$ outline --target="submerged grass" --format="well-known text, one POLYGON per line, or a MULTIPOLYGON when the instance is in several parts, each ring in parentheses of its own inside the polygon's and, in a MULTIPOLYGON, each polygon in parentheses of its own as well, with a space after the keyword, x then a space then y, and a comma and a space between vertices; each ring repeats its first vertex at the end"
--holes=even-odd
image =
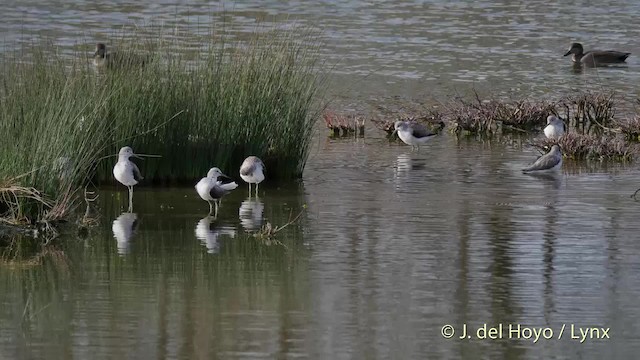
POLYGON ((215 165, 231 175, 236 174, 245 156, 256 155, 265 161, 269 180, 287 180, 301 176, 307 159, 315 124, 323 106, 320 102, 322 78, 317 56, 319 43, 312 33, 302 35, 284 31, 257 32, 247 40, 228 41, 223 35, 205 46, 195 57, 180 51, 180 40, 162 38, 122 40, 107 47, 121 49, 120 57, 143 55, 149 60, 142 66, 113 67, 95 70, 83 54, 60 56, 53 46, 39 45, 2 58, 0 74, 0 217, 13 223, 63 220, 81 201, 82 187, 88 182, 102 183, 113 182, 112 170, 116 153, 121 146, 132 146, 136 152, 161 155, 161 159, 151 159, 140 164, 146 183, 193 183, 215 165))

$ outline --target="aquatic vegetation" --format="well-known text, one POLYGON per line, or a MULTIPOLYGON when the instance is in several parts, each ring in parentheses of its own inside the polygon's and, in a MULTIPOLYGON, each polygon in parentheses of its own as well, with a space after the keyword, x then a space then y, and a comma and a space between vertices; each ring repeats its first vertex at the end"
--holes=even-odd
POLYGON ((45 261, 49 261, 56 266, 62 269, 68 269, 68 260, 64 252, 50 245, 45 245, 32 241, 28 237, 20 236, 14 236, 8 244, 4 246, 0 255, 0 266, 3 267, 18 269, 25 269, 43 265, 45 261))
POLYGON ((578 160, 591 159, 626 160, 630 160, 636 155, 640 149, 637 144, 627 142, 621 136, 613 135, 599 135, 581 134, 574 132, 570 132, 557 139, 551 139, 540 137, 533 140, 532 144, 541 149, 546 149, 555 144, 559 144, 565 157, 578 160))
POLYGON ((640 116, 636 115, 635 116, 621 119, 617 118, 614 121, 615 126, 623 135, 627 141, 640 142, 640 116))
POLYGON ((536 101, 525 99, 509 101, 495 100, 483 100, 476 92, 474 101, 469 101, 459 97, 445 107, 444 116, 450 124, 451 131, 455 133, 467 132, 473 134, 481 134, 485 135, 508 131, 527 132, 538 128, 546 121, 546 117, 554 110, 555 104, 544 100, 536 101))
POLYGON ((16 58, 7 58, 2 63, 2 83, 0 87, 0 218, 11 223, 32 224, 39 221, 52 222, 66 217, 73 209, 76 202, 77 184, 86 182, 95 165, 96 160, 105 147, 109 130, 101 115, 112 91, 91 85, 87 78, 85 69, 77 67, 68 67, 59 59, 52 58, 40 51, 34 51, 26 62, 16 58))
POLYGON ((161 160, 152 159, 141 164, 146 183, 192 183, 213 164, 234 174, 247 155, 260 156, 269 170, 269 180, 285 180, 300 177, 305 166, 315 125, 322 107, 322 70, 317 61, 319 43, 313 35, 281 31, 258 32, 249 39, 229 41, 223 37, 213 38, 196 59, 178 51, 181 44, 178 40, 168 41, 161 37, 149 39, 113 40, 122 57, 144 56, 150 59, 143 67, 94 68, 86 59, 86 54, 60 55, 53 46, 41 45, 34 50, 26 48, 12 56, 4 56, 0 64, 0 186, 0 217, 12 222, 29 223, 60 220, 68 216, 80 201, 80 189, 89 181, 99 184, 114 183, 112 169, 118 149, 125 145, 161 156, 161 160))
POLYGON ((330 135, 333 137, 364 136, 365 124, 365 118, 357 115, 343 115, 330 111, 325 111, 322 115, 326 126, 330 131, 330 135))
MULTIPOLYGON (((255 155, 263 159, 270 173, 270 179, 285 180, 301 176, 307 158, 309 145, 320 110, 321 70, 316 59, 317 45, 310 34, 301 40, 292 34, 283 32, 260 33, 242 44, 228 43, 223 39, 219 42, 208 44, 195 61, 175 50, 181 45, 158 41, 152 46, 156 59, 137 70, 121 69, 106 72, 99 80, 103 86, 121 90, 111 100, 105 112, 110 122, 117 125, 113 135, 115 145, 102 155, 116 152, 119 146, 128 145, 143 152, 161 155, 162 161, 149 160, 142 165, 147 183, 191 183, 201 177, 201 173, 215 164, 226 173, 234 173, 247 155, 255 155)), ((112 182, 109 163, 98 167, 97 178, 99 182, 112 182)))
POLYGON ((570 95, 558 102, 555 109, 554 114, 561 115, 567 124, 568 128, 573 128, 583 133, 589 133, 600 134, 611 129, 614 124, 615 109, 614 92, 585 92, 575 95, 570 95))
POLYGON ((278 226, 274 226, 269 222, 265 223, 259 230, 251 233, 252 236, 263 244, 268 246, 271 245, 278 245, 286 247, 283 243, 277 240, 276 237, 277 233, 281 231, 291 225, 297 222, 307 208, 306 203, 297 215, 293 218, 293 213, 290 213, 288 222, 282 225, 278 226))

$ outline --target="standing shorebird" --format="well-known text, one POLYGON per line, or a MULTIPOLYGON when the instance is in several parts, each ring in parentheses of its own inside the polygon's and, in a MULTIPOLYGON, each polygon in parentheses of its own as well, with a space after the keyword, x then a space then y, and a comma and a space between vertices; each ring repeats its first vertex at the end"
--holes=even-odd
POLYGON ((430 131, 425 127, 421 124, 416 122, 402 121, 396 121, 394 125, 394 130, 393 134, 397 133, 400 139, 405 143, 412 146, 412 150, 417 148, 419 151, 419 146, 424 144, 436 135, 436 133, 430 131))
POLYGON ((240 168, 240 176, 244 181, 248 183, 249 189, 249 196, 251 196, 251 184, 256 183, 255 194, 258 198, 258 187, 259 183, 265 179, 264 172, 266 170, 262 160, 255 156, 250 156, 245 159, 240 168))
POLYGON ((206 177, 201 179, 195 186, 197 192, 201 198, 209 203, 210 209, 209 215, 214 214, 214 218, 217 217, 218 209, 219 206, 218 201, 232 190, 238 187, 237 183, 222 173, 219 169, 214 167, 209 170, 206 177), (213 205, 215 205, 215 213, 214 210, 213 205))
POLYGON ((121 148, 118 155, 119 157, 118 161, 113 169, 113 173, 116 180, 127 187, 129 191, 129 212, 131 212, 133 207, 132 203, 133 199, 133 186, 143 179, 139 169, 136 164, 131 161, 130 157, 142 158, 134 153, 131 147, 126 146, 121 148))
POLYGON ((536 173, 545 172, 549 172, 556 171, 560 169, 562 165, 562 153, 560 148, 557 144, 552 146, 551 150, 547 153, 538 158, 533 164, 521 170, 525 173, 538 172, 536 173))
POLYGON ((625 63, 626 59, 632 53, 609 50, 605 51, 599 50, 594 50, 585 52, 581 43, 572 43, 571 48, 563 55, 566 56, 573 54, 572 57, 574 64, 579 65, 583 65, 590 67, 604 66, 614 64, 620 64, 625 63))
POLYGON ((549 115, 547 118, 547 125, 544 129, 544 133, 547 138, 558 138, 565 134, 566 130, 566 125, 563 120, 553 115, 549 115))

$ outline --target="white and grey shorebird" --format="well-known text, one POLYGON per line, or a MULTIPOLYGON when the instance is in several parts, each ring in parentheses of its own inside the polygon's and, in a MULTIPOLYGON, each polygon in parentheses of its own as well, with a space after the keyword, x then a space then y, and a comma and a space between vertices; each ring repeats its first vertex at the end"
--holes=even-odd
POLYGON ((113 173, 116 180, 127 187, 129 191, 129 211, 132 211, 133 190, 133 186, 139 183, 143 178, 137 165, 130 160, 131 157, 142 159, 140 156, 134 153, 131 147, 126 146, 121 148, 118 155, 119 159, 113 169, 113 173))
POLYGON ((399 137, 402 141, 408 145, 412 146, 412 150, 417 148, 419 151, 419 146, 424 144, 436 135, 436 133, 430 131, 423 125, 419 123, 411 121, 396 121, 394 125, 394 130, 393 134, 397 133, 399 137))
POLYGON ((544 129, 544 133, 547 138, 558 138, 562 136, 566 133, 566 125, 563 120, 553 115, 549 115, 547 118, 547 125, 544 129))
POLYGON ((536 173, 557 171, 561 168, 562 164, 562 153, 560 148, 557 144, 552 146, 551 150, 547 153, 538 158, 535 162, 526 168, 521 170, 525 173, 529 173, 536 172, 536 173))
POLYGON ((265 178, 264 172, 266 169, 261 159, 255 156, 248 156, 243 162, 240 168, 240 176, 244 181, 248 183, 249 189, 249 196, 251 196, 251 184, 256 184, 255 193, 257 198, 258 194, 258 184, 264 180, 265 178))
POLYGON ((215 212, 214 217, 216 217, 218 212, 218 201, 232 190, 238 187, 238 184, 230 178, 222 173, 220 169, 214 167, 209 170, 206 177, 202 178, 195 186, 197 192, 201 198, 209 203, 210 208, 209 215, 214 214, 214 204, 215 206, 215 212))

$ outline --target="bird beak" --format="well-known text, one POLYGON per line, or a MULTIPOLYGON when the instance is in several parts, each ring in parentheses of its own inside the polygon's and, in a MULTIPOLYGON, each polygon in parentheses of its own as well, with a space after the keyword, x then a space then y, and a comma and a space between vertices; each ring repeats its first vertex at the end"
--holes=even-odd
POLYGON ((391 136, 394 136, 397 132, 399 130, 395 129, 394 128, 393 134, 392 132, 391 136))
POLYGON ((144 161, 144 158, 136 154, 134 154, 131 156, 144 161))
POLYGON ((563 56, 567 56, 571 54, 572 53, 571 50, 567 51, 563 56))

